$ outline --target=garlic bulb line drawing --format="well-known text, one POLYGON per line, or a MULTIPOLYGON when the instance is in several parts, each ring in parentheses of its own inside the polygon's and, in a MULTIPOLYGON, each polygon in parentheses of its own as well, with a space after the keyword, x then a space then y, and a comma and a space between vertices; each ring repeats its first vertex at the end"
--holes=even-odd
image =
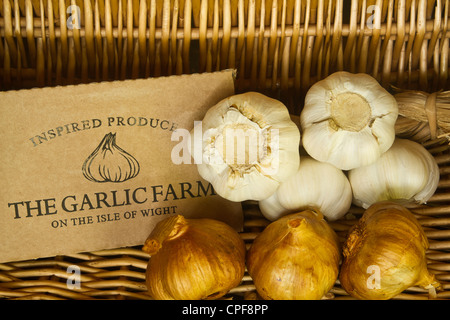
POLYGON ((121 148, 116 143, 116 133, 107 133, 98 146, 84 162, 82 168, 83 175, 90 181, 97 182, 123 182, 137 176, 140 170, 140 166, 137 160, 130 154, 121 148))

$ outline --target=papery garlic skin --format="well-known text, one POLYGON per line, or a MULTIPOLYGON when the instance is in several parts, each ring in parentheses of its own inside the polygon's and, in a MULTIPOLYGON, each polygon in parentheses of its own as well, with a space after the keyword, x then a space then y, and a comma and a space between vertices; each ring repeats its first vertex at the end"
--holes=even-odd
POLYGON ((391 148, 386 152, 374 163, 370 165, 350 170, 348 176, 353 192, 353 203, 366 209, 371 205, 377 202, 387 200, 394 200, 398 201, 404 205, 415 203, 422 204, 427 202, 436 191, 440 177, 439 168, 434 158, 423 146, 416 142, 410 140, 397 138, 391 148))
POLYGON ((259 206, 262 213, 266 218, 272 221, 286 214, 308 208, 317 208, 330 222, 341 218, 347 213, 352 203, 352 192, 350 184, 345 174, 339 169, 328 163, 320 162, 308 156, 302 156, 298 171, 289 179, 281 183, 276 192, 270 197, 259 202, 259 206))
POLYGON ((203 137, 200 157, 196 151, 192 152, 201 177, 211 183, 217 193, 224 198, 233 201, 258 200, 264 199, 273 194, 281 182, 287 179, 297 170, 300 159, 299 155, 300 131, 296 125, 291 119, 287 108, 279 101, 255 92, 248 92, 226 98, 208 110, 201 123, 203 137), (245 146, 245 153, 238 145, 245 146))
POLYGON ((338 276, 340 257, 340 249, 337 235, 326 222, 320 213, 312 210, 306 210, 301 212, 287 215, 282 217, 268 225, 255 239, 247 254, 247 265, 248 271, 254 282, 257 292, 264 300, 318 300, 331 290, 338 276))
POLYGON ((382 300, 391 299, 411 286, 420 286, 429 290, 432 297, 440 286, 434 275, 430 273, 427 268, 426 254, 429 244, 426 236, 420 224, 410 211, 398 204, 391 202, 380 202, 369 207, 356 225, 351 229, 343 247, 344 259, 340 271, 340 282, 344 289, 352 296, 359 299, 376 300, 382 300))
POLYGON ((343 170, 348 170, 373 163, 391 146, 395 138, 395 123, 398 116, 398 106, 394 97, 389 93, 372 77, 366 74, 354 74, 343 71, 332 74, 326 78, 316 83, 309 89, 305 98, 305 104, 300 116, 302 131, 302 144, 309 155, 320 161, 330 163, 343 170))
POLYGON ((216 299, 221 297, 241 282, 245 269, 245 244, 237 232, 225 223, 212 219, 187 219, 179 215, 160 221, 155 227, 144 244, 143 250, 151 255, 146 272, 146 282, 149 294, 155 300, 187 300, 216 299))

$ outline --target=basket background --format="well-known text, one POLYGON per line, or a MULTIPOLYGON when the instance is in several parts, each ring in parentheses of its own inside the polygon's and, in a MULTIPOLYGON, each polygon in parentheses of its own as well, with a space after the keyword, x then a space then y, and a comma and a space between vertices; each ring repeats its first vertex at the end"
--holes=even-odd
MULTIPOLYGON (((338 70, 367 73, 373 76, 386 88, 394 87, 432 92, 450 89, 449 68, 450 33, 449 24, 450 0, 248 0, 0 0, 0 90, 6 90, 206 72, 236 68, 236 92, 258 91, 281 100, 295 116, 300 113, 305 93, 312 84, 338 70)), ((149 257, 138 248, 120 248, 111 250, 0 264, 0 299, 149 299, 145 292, 145 268, 149 257), (66 268, 74 264, 81 268, 81 289, 69 290, 65 281, 71 277, 66 268)), ((443 284, 444 290, 438 294, 439 298, 450 300, 450 147, 446 138, 424 142, 440 166, 441 180, 438 190, 427 205, 418 206, 412 210, 424 228, 430 241, 430 248, 427 254, 430 269, 443 284)), ((245 230, 241 234, 248 247, 268 222, 261 215, 255 202, 245 202, 245 230)), ((355 223, 362 213, 360 208, 352 207, 347 218, 331 224, 343 241, 348 228, 355 223)), ((246 273, 241 284, 229 293, 228 298, 254 298, 255 290, 251 279, 246 273)), ((395 299, 427 299, 426 291, 418 288, 410 288, 395 299)), ((327 298, 349 299, 337 282, 327 298)))

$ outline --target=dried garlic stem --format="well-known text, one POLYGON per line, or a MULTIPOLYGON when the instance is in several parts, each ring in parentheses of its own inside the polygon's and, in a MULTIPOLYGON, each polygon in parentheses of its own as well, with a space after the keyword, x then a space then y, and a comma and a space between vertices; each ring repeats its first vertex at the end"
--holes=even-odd
POLYGON ((182 215, 178 215, 166 219, 156 226, 147 239, 144 244, 142 250, 148 254, 153 255, 157 253, 162 246, 163 242, 169 239, 173 239, 179 236, 185 232, 187 223, 185 219, 182 215))

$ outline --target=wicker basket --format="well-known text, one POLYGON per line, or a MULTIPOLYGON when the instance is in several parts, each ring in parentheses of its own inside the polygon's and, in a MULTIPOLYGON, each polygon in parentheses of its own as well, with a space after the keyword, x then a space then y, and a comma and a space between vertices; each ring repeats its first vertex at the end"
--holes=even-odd
MULTIPOLYGON (((336 0, 275 0, 271 1, 249 0, 0 0, 0 83, 3 90, 204 72, 233 68, 237 69, 236 92, 255 90, 277 98, 284 102, 293 114, 299 115, 305 93, 314 82, 337 70, 369 73, 387 88, 418 89, 429 92, 450 89, 449 61, 450 37, 449 24, 450 0, 336 0)), ((145 270, 149 256, 136 247, 132 247, 0 264, 0 298, 11 299, 146 299, 145 270), (71 274, 66 272, 70 265, 80 266, 82 288, 70 290, 66 282, 71 274)), ((443 284, 443 291, 438 293, 438 298, 450 300, 450 146, 446 137, 436 138, 422 142, 435 157, 440 167, 441 181, 438 190, 428 203, 412 209, 424 228, 430 241, 428 253, 429 268, 443 284)), ((248 247, 268 223, 261 215, 256 203, 248 202, 242 204, 245 212, 245 230, 241 234, 248 247)), ((361 208, 352 207, 346 218, 331 224, 343 241, 347 231, 363 213, 361 208)), ((255 298, 255 287, 247 273, 240 284, 225 297, 234 299, 255 298)), ((413 286, 394 299, 428 299, 426 291, 413 286)), ((331 299, 350 299, 338 282, 327 297, 331 299)))

